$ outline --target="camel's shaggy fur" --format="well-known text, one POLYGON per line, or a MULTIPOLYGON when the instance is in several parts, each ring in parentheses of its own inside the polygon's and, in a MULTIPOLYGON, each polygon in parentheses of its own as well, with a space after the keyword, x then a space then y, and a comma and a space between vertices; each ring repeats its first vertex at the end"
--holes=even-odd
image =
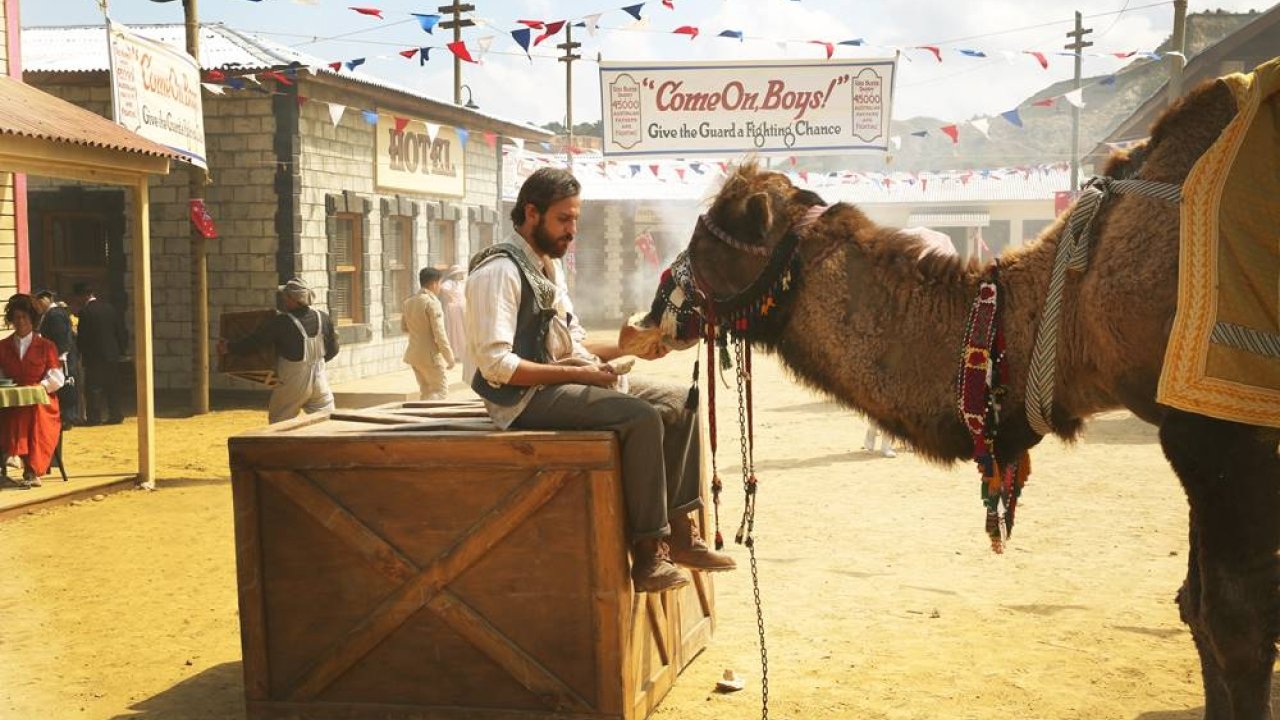
MULTIPOLYGON (((1174 412, 1155 403, 1156 386, 1175 306, 1178 253, 1178 206, 1157 199, 1123 194, 1108 201, 1095 224, 1088 271, 1068 275, 1061 318, 1052 422, 1056 434, 1071 440, 1091 413, 1122 407, 1163 428, 1161 440, 1190 497, 1192 549, 1188 578, 1179 599, 1204 661, 1207 718, 1269 718, 1267 698, 1280 608, 1280 460, 1276 456, 1277 433, 1174 412), (1234 448, 1234 465, 1213 461, 1209 438, 1234 448), (1226 472, 1249 489, 1238 502, 1222 485, 1226 472), (1266 523, 1247 532, 1239 523, 1266 523)), ((800 380, 863 412, 934 460, 948 462, 969 457, 972 442, 956 411, 956 378, 966 320, 980 279, 990 270, 952 258, 924 255, 917 239, 875 225, 858 208, 840 203, 799 231, 803 271, 779 332, 751 336, 753 342, 775 350, 800 380)), ((1023 413, 1026 372, 1058 242, 1065 225, 1065 215, 1029 245, 1008 251, 998 260, 1010 380, 999 432, 999 455, 1012 459, 1039 442, 1023 413)), ((1179 184, 1235 114, 1234 100, 1224 84, 1215 81, 1196 89, 1162 117, 1147 144, 1110 162, 1108 174, 1179 184)), ((774 247, 819 197, 792 186, 785 176, 746 163, 732 173, 708 210, 714 222, 742 242, 774 247)), ((732 295, 760 272, 765 260, 730 248, 699 228, 689 243, 699 281, 719 296, 732 295)))

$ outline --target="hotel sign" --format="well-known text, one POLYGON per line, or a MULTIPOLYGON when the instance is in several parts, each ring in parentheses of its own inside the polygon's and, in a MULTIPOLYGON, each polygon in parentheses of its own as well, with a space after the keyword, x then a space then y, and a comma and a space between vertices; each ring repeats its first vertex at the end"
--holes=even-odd
POLYGON ((892 59, 832 60, 821 62, 769 62, 599 63, 605 156, 685 156, 703 154, 725 156, 743 153, 814 154, 888 150, 896 61, 892 59))
POLYGON ((111 22, 108 27, 108 40, 112 86, 112 103, 115 122, 138 135, 168 147, 197 166, 207 169, 199 66, 195 60, 183 51, 132 33, 123 25, 111 22))
POLYGON ((375 184, 379 189, 396 190, 437 196, 462 197, 465 192, 465 166, 464 149, 456 130, 451 127, 439 127, 433 139, 428 133, 425 121, 380 112, 376 130, 375 151, 376 155, 375 184))

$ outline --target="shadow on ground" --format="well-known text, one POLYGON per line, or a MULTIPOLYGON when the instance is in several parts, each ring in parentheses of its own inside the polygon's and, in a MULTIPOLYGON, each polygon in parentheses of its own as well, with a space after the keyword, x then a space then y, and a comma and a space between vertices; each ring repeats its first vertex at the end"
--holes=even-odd
POLYGON ((243 681, 242 666, 241 662, 228 662, 208 669, 130 707, 130 712, 115 716, 111 720, 238 720, 245 717, 243 697, 243 681))
MULTIPOLYGON (((1139 714, 1133 720, 1202 720, 1204 716, 1204 706, 1180 710, 1169 710, 1153 711, 1139 714)), ((1280 718, 1280 677, 1273 675, 1271 690, 1271 714, 1280 718)))
POLYGON ((1099 414, 1086 420, 1081 442, 1088 444, 1131 445, 1140 445, 1155 444, 1159 442, 1157 428, 1126 411, 1119 411, 1099 414))

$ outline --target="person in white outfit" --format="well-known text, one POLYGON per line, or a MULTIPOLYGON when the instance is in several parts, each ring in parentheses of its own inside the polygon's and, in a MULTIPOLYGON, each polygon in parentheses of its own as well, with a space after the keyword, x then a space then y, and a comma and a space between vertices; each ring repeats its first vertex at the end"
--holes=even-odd
POLYGON ((419 388, 421 400, 440 400, 446 398, 448 389, 447 371, 455 366, 455 352, 446 331, 442 305, 437 295, 441 288, 442 272, 436 268, 424 267, 419 272, 420 292, 404 301, 402 308, 402 326, 409 336, 409 342, 402 360, 413 369, 419 388))
POLYGON ((294 418, 301 410, 310 413, 331 411, 335 408, 334 399, 327 378, 325 364, 338 354, 338 342, 332 321, 326 313, 311 308, 313 293, 303 280, 295 278, 278 287, 284 310, 265 322, 243 339, 230 342, 219 338, 217 349, 220 354, 246 354, 268 344, 274 345, 277 357, 277 381, 269 401, 269 422, 273 424, 294 418))
POLYGON ((890 458, 897 457, 892 439, 882 431, 873 423, 870 423, 864 439, 863 449, 869 452, 875 452, 875 447, 877 435, 881 435, 881 448, 880 453, 883 457, 890 458))

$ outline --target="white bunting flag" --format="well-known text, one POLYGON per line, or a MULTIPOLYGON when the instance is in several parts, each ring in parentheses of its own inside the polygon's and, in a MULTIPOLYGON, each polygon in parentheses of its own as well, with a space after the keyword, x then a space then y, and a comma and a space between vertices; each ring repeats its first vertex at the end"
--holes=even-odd
POLYGON ((890 140, 895 150, 900 150, 902 142, 901 136, 891 136, 890 140))
POLYGON ((225 91, 225 86, 213 83, 200 83, 205 90, 217 95, 223 95, 225 91))
POLYGON ((327 102, 331 121, 334 127, 338 126, 347 106, 339 103, 327 102))
POLYGON ((440 124, 423 121, 424 123, 429 140, 433 144, 440 128, 440 124))
POLYGON ((989 118, 979 118, 981 119, 971 120, 970 124, 982 134, 985 138, 989 140, 989 118))
POLYGON ((585 16, 583 19, 585 23, 588 34, 594 38, 596 35, 598 22, 602 14, 601 12, 585 16))
POLYGON ((1076 108, 1082 108, 1085 104, 1083 100, 1083 88, 1079 88, 1063 95, 1062 98, 1076 108))

